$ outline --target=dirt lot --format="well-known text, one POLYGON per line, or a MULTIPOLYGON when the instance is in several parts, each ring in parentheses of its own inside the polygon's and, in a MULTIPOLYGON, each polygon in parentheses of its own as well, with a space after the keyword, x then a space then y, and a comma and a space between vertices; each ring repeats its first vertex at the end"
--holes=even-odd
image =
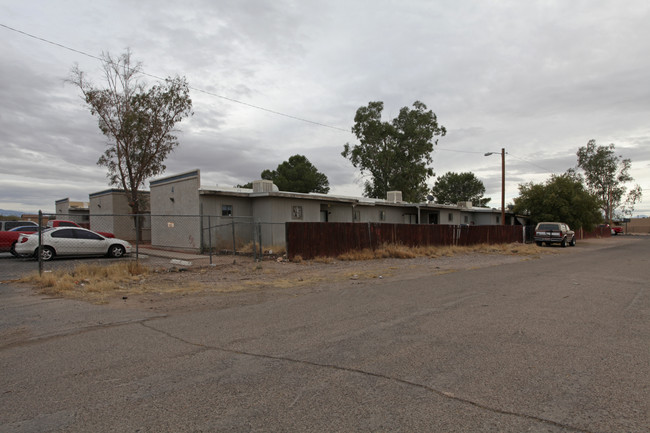
POLYGON ((191 267, 177 267, 159 268, 154 272, 119 285, 112 293, 87 293, 82 296, 73 296, 114 306, 167 312, 201 308, 216 308, 260 302, 271 297, 290 297, 322 290, 323 286, 366 284, 378 279, 400 281, 503 264, 539 259, 542 255, 567 253, 571 249, 549 248, 539 248, 535 246, 515 245, 509 249, 490 252, 456 252, 452 255, 403 259, 392 258, 368 260, 345 261, 331 259, 327 260, 305 261, 298 263, 270 258, 258 263, 247 257, 220 256, 213 258, 213 265, 194 261, 191 267))
MULTIPOLYGON (((41 284, 35 290, 46 296, 71 298, 114 307, 152 311, 166 313, 202 309, 227 308, 231 306, 253 304, 277 297, 292 297, 323 290, 325 286, 346 288, 359 284, 369 284, 379 279, 395 282, 498 265, 539 259, 548 254, 571 254, 611 245, 612 239, 593 239, 581 242, 577 248, 543 247, 515 244, 468 249, 458 248, 427 252, 425 256, 414 258, 390 258, 367 260, 348 260, 328 259, 293 262, 271 257, 258 262, 247 256, 215 256, 210 265, 208 257, 193 259, 191 266, 172 264, 169 259, 142 260, 148 272, 118 276, 112 268, 109 274, 87 276, 82 273, 69 275, 70 271, 55 271, 45 275, 50 277, 49 286, 41 284), (60 284, 65 279, 68 284, 60 284)), ((38 282, 30 281, 25 283, 38 286, 38 282)))

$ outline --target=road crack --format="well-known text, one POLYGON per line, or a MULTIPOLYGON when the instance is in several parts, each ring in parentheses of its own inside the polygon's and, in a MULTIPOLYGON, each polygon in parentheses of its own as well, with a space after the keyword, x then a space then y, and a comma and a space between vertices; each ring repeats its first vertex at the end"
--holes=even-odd
POLYGON ((143 323, 150 320, 168 317, 165 315, 161 315, 159 316, 155 316, 130 320, 100 324, 91 325, 80 328, 72 329, 68 331, 57 332, 40 335, 24 340, 10 342, 6 344, 0 344, 0 351, 13 348, 32 345, 68 337, 75 336, 103 329, 125 326, 133 324, 143 323))
POLYGON ((377 378, 404 385, 421 389, 446 399, 477 408, 481 410, 502 415, 511 416, 529 420, 579 433, 594 433, 593 431, 584 429, 548 419, 529 414, 492 407, 470 399, 458 396, 448 392, 423 384, 383 374, 354 368, 287 357, 258 353, 202 344, 190 341, 172 334, 166 331, 158 329, 143 321, 139 324, 149 329, 186 344, 200 348, 206 351, 216 351, 244 356, 292 363, 309 366, 323 368, 377 378))

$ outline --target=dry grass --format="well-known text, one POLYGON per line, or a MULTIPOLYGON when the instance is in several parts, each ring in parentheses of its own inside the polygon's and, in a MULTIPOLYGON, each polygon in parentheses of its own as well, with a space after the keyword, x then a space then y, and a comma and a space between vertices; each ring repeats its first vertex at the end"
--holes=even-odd
POLYGON ((43 275, 33 274, 22 279, 19 281, 34 284, 42 293, 52 296, 57 296, 88 299, 101 302, 106 294, 124 292, 128 291, 128 287, 140 284, 145 281, 145 277, 151 270, 135 262, 126 262, 109 266, 91 265, 84 264, 76 267, 72 270, 62 270, 44 273, 43 275))
POLYGON ((319 263, 329 264, 334 263, 335 259, 331 257, 327 257, 319 256, 312 259, 312 262, 319 263))
MULTIPOLYGON (((257 251, 259 251, 259 244, 253 244, 253 242, 249 242, 244 244, 238 244, 236 247, 237 253, 252 255, 257 251)), ((262 250, 264 254, 282 255, 286 253, 286 249, 284 246, 276 245, 272 245, 270 246, 264 246, 262 250)), ((231 242, 230 244, 223 242, 219 243, 213 250, 220 251, 232 251, 233 244, 231 242)))
MULTIPOLYGON (((351 251, 336 258, 320 257, 310 260, 297 256, 292 262, 280 261, 222 263, 213 267, 193 268, 181 273, 176 269, 152 269, 136 262, 124 262, 107 266, 97 265, 81 265, 73 270, 63 270, 32 275, 21 280, 35 286, 42 293, 52 296, 80 299, 96 303, 102 303, 139 295, 173 295, 221 293, 248 290, 283 289, 306 287, 327 282, 389 278, 401 273, 404 269, 403 265, 390 264, 380 260, 374 263, 367 261, 378 259, 390 259, 437 258, 477 254, 528 256, 555 253, 557 249, 541 248, 534 245, 514 244, 498 245, 479 245, 468 247, 423 247, 411 248, 401 245, 385 245, 375 250, 351 251)), ((443 269, 436 266, 428 270, 430 276, 457 271, 451 268, 443 269)), ((420 271, 423 265, 419 263, 416 267, 420 271)))
POLYGON ((538 255, 541 253, 552 253, 551 249, 543 250, 532 244, 511 243, 513 244, 481 244, 470 246, 426 246, 410 247, 398 244, 385 244, 375 250, 367 249, 352 251, 339 255, 336 259, 344 261, 353 261, 372 260, 386 258, 408 259, 420 257, 436 258, 439 257, 448 257, 456 255, 473 253, 492 254, 521 255, 538 255))
POLYGON ((280 256, 286 254, 286 246, 273 245, 272 246, 268 246, 263 248, 263 252, 266 254, 272 254, 280 256))

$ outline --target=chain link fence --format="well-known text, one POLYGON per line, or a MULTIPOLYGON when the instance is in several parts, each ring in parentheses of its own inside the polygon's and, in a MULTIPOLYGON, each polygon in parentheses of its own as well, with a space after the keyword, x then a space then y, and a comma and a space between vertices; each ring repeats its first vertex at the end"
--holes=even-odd
POLYGON ((39 213, 36 229, 40 226, 41 230, 16 232, 11 251, 13 255, 24 260, 37 260, 39 272, 68 267, 73 267, 80 263, 110 264, 119 261, 136 261, 155 268, 183 267, 212 264, 215 256, 248 256, 258 261, 271 255, 275 257, 285 252, 285 224, 256 221, 251 217, 237 217, 214 215, 97 214, 82 216, 75 214, 51 214, 39 213))
MULTIPOLYGON (((37 258, 39 272, 80 262, 107 263, 133 260, 155 268, 184 267, 194 265, 211 265, 215 257, 246 255, 257 261, 271 257, 287 254, 287 225, 298 223, 275 223, 265 222, 249 217, 237 217, 226 215, 101 214, 39 214, 38 226, 42 227, 41 231, 3 232, 8 238, 2 240, 13 255, 27 260, 37 258)), ((341 244, 345 244, 366 232, 356 235, 344 231, 330 232, 338 227, 337 223, 299 223, 303 226, 314 226, 313 233, 309 239, 292 239, 292 243, 322 254, 322 250, 341 244)), ((423 236, 422 230, 436 228, 441 229, 447 226, 421 226, 399 225, 400 233, 407 229, 412 231, 412 237, 419 239, 423 236)), ((518 235, 517 241, 531 242, 534 230, 534 226, 516 228, 518 235)), ((606 236, 610 233, 580 233, 579 239, 606 236)), ((468 227, 475 231, 488 230, 490 227, 468 227)), ((354 228, 360 224, 349 223, 342 226, 354 228)), ((403 241, 404 233, 397 236, 403 241)), ((493 235, 495 241, 501 238, 493 235)))

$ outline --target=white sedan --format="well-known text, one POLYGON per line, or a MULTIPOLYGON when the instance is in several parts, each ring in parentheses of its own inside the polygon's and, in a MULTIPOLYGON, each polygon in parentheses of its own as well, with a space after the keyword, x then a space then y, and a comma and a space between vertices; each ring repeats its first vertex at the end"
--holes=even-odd
MULTIPOLYGON (((115 238, 106 238, 92 231, 83 228, 67 227, 45 229, 42 234, 42 251, 41 256, 42 260, 47 261, 57 256, 89 256, 106 255, 115 259, 131 253, 132 247, 129 242, 115 238)), ((38 233, 20 235, 15 245, 15 250, 18 255, 38 257, 38 233)))

